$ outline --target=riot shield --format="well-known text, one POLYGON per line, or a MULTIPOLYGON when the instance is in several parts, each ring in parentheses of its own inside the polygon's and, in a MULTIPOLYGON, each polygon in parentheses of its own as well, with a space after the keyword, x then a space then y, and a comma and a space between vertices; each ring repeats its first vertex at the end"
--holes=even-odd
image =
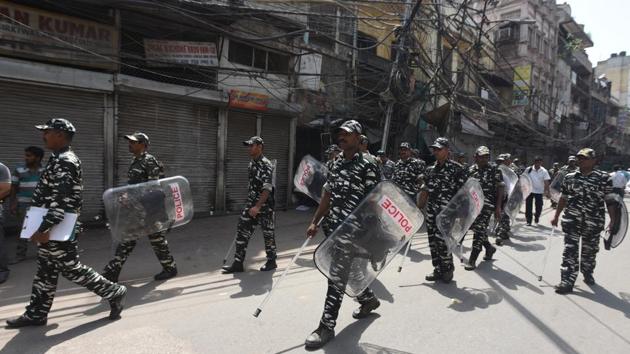
MULTIPOLYGON (((628 229, 628 212, 622 197, 617 194, 609 194, 604 198, 608 208, 615 219, 615 222, 610 225, 610 228, 605 231, 604 236, 604 244, 606 250, 610 250, 611 247, 614 248, 618 247, 624 239, 628 229)), ((607 223, 611 222, 608 219, 607 223)))
POLYGON ((505 185, 505 195, 507 198, 511 194, 515 187, 518 181, 518 177, 508 166, 504 165, 499 165, 498 167, 501 172, 503 177, 503 181, 505 185))
POLYGON ((513 191, 509 197, 505 206, 505 212, 510 218, 512 226, 516 221, 516 219, 522 205, 531 192, 532 189, 532 185, 530 177, 524 174, 519 177, 519 180, 516 185, 513 191))
POLYGON ((318 269, 340 289, 344 289, 345 293, 351 297, 355 297, 362 293, 389 263, 404 245, 420 228, 424 221, 424 217, 420 210, 415 206, 402 190, 397 187, 393 182, 385 181, 378 184, 372 191, 329 237, 320 244, 314 254, 314 260, 318 269))
POLYGON ((325 165, 311 156, 307 154, 301 161, 294 177, 294 187, 300 192, 307 195, 318 203, 320 204, 323 187, 326 181, 327 169, 325 165))
POLYGON ((550 198, 553 202, 558 203, 561 196, 562 185, 565 175, 565 173, 561 173, 559 172, 550 184, 549 188, 550 198))
POLYGON ((484 196, 481 185, 477 179, 469 178, 466 182, 449 202, 445 208, 440 212, 436 218, 436 223, 440 233, 439 237, 444 240, 450 252, 454 253, 458 253, 457 249, 464 236, 482 210, 484 203, 484 196))
POLYGON ((193 203, 191 191, 187 179, 181 176, 177 176, 158 180, 154 180, 143 183, 108 189, 103 194, 105 209, 113 239, 118 242, 133 239, 163 231, 186 224, 193 218, 193 203))

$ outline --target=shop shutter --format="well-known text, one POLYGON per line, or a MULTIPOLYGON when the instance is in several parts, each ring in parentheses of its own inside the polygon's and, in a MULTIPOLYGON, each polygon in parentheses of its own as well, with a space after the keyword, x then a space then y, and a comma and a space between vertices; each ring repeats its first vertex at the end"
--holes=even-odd
POLYGON ((207 213, 214 210, 216 182, 216 164, 217 130, 218 122, 216 110, 209 106, 189 101, 144 95, 120 94, 119 99, 118 137, 117 148, 117 177, 118 185, 127 184, 127 171, 133 157, 128 150, 128 143, 124 136, 140 130, 149 136, 150 142, 149 152, 164 164, 166 176, 182 175, 188 179, 192 189, 195 213, 207 213))
POLYGON ((45 149, 41 133, 35 129, 33 125, 42 124, 52 117, 66 118, 72 122, 77 130, 72 147, 82 162, 83 180, 84 187, 81 220, 88 221, 103 212, 102 197, 104 190, 104 172, 103 168, 104 150, 104 115, 105 93, 100 93, 8 82, 0 82, 0 139, 1 143, 0 160, 13 171, 17 163, 23 163, 24 148, 31 145, 44 148, 45 154, 42 164, 46 164, 51 152, 45 149))

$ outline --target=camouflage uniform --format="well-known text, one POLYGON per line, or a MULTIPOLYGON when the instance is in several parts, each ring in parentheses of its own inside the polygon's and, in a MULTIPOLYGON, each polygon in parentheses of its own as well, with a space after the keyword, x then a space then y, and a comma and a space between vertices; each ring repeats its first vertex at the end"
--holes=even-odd
MULTIPOLYGON (((507 213, 504 211, 501 214, 501 219, 496 231, 497 239, 497 244, 501 246, 502 242, 498 240, 500 239, 504 240, 509 239, 509 233, 511 229, 510 226, 510 219, 507 213)), ((520 169, 513 163, 508 166, 518 177, 520 174, 520 169)), ((506 190, 503 200, 502 209, 503 211, 506 203, 509 196, 508 196, 506 190)), ((517 182, 516 187, 520 186, 517 182)))
POLYGON ((399 159, 396 163, 392 180, 400 188, 411 198, 414 204, 416 203, 416 196, 420 189, 426 168, 425 161, 411 157, 406 160, 399 159))
POLYGON ((599 170, 593 170, 589 175, 583 175, 580 171, 569 173, 565 178, 562 185, 562 198, 566 200, 566 207, 562 219, 562 229, 565 234, 564 241, 565 245, 561 273, 561 286, 567 286, 572 287, 576 280, 578 271, 581 270, 585 277, 591 277, 596 264, 596 255, 599 250, 599 243, 600 233, 604 230, 605 216, 605 207, 604 196, 612 191, 612 181, 609 175, 599 170), (582 242, 582 247, 580 252, 580 238, 582 242))
MULTIPOLYGON (((358 223, 355 217, 350 215, 365 197, 380 181, 380 176, 377 165, 360 153, 356 153, 350 161, 342 157, 336 160, 330 170, 324 189, 330 193, 330 207, 326 219, 333 231, 346 219, 346 223, 358 223)), ((344 295, 345 288, 338 288, 333 281, 328 280, 328 287, 321 324, 331 330, 335 327, 339 309, 344 295)), ((337 254, 335 258, 336 262, 331 266, 330 275, 343 279, 347 279, 350 265, 356 251, 351 243, 342 243, 336 250, 337 254)), ((375 297, 371 289, 367 288, 364 292, 357 297, 359 303, 363 304, 373 301, 375 297)), ((324 235, 330 237, 330 231, 324 235)), ((354 225, 359 229, 362 225, 354 225)))
MULTIPOLYGON (((334 230, 330 225, 328 218, 324 218, 324 219, 321 224, 322 230, 323 231, 325 235, 327 235, 331 234, 334 230)), ((328 173, 326 177, 327 179, 335 162, 336 161, 340 159, 340 158, 343 159, 343 154, 339 153, 334 159, 326 161, 326 166, 328 173)))
POLYGON ((272 183, 273 165, 269 159, 261 155, 259 158, 251 160, 248 167, 248 174, 249 180, 247 201, 245 207, 241 213, 237 227, 236 248, 234 259, 237 262, 244 262, 248 243, 254 231, 255 225, 260 224, 262 230, 267 259, 269 261, 276 260, 276 246, 275 239, 273 187, 272 183), (264 204, 261 206, 259 214, 254 218, 249 215, 249 209, 255 206, 261 195, 264 190, 269 191, 270 195, 264 204))
MULTIPOLYGON (((157 180, 163 176, 163 168, 160 162, 152 155, 145 151, 140 156, 134 157, 128 171, 128 185, 143 183, 152 180, 157 180)), ((176 269, 176 264, 169 250, 166 235, 167 231, 163 231, 149 235, 148 237, 154 252, 163 268, 165 272, 170 272, 176 269)), ((114 277, 109 279, 117 279, 120 272, 124 264, 137 243, 136 237, 124 240, 117 245, 114 258, 105 266, 103 273, 109 276, 110 274, 114 277)), ((138 219, 142 220, 146 217, 143 210, 138 210, 138 219)))
POLYGON ((394 175, 396 167, 396 163, 393 161, 388 159, 385 163, 380 164, 380 168, 382 175, 383 179, 388 180, 392 179, 394 175))
POLYGON ((494 213, 496 207, 497 189, 504 185, 503 176, 500 169, 494 164, 489 164, 482 168, 475 164, 468 168, 468 176, 479 180, 484 194, 484 204, 481 212, 475 220, 471 228, 474 233, 473 245, 472 246, 473 254, 480 254, 483 245, 487 251, 494 249, 488 241, 487 230, 490 218, 494 213))
POLYGON ((427 217, 426 222, 433 267, 435 273, 440 274, 454 270, 452 255, 448 251, 447 247, 444 241, 439 237, 440 233, 439 229, 437 228, 436 217, 454 196, 466 181, 466 172, 459 163, 448 159, 440 166, 437 161, 426 169, 425 180, 421 190, 428 192, 428 197, 426 209, 427 213, 427 217))
MULTIPOLYGON (((45 320, 52 305, 57 285, 59 273, 69 280, 92 291, 98 295, 109 300, 126 293, 126 287, 110 282, 91 268, 80 263, 77 249, 77 243, 74 234, 69 241, 51 241, 39 245, 37 260, 37 271, 34 279, 30 301, 23 316, 32 320, 45 320)), ((32 202, 33 206, 48 208, 48 212, 45 216, 38 231, 44 233, 63 220, 64 212, 79 213, 82 205, 82 172, 80 160, 70 148, 67 147, 55 152, 51 155, 34 193, 32 202)), ((74 233, 78 232, 79 226, 77 222, 74 233)))

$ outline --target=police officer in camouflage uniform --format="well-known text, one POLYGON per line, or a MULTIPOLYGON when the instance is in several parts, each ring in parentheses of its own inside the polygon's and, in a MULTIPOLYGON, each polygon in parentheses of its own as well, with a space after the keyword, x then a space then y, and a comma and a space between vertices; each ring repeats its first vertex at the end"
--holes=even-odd
POLYGON ((475 164, 469 167, 467 171, 468 176, 476 179, 480 182, 484 195, 484 204, 481 212, 477 217, 471 227, 474 233, 472 249, 468 264, 464 268, 470 271, 476 269, 476 260, 485 246, 486 252, 483 260, 492 260, 492 257, 496 250, 488 240, 487 230, 490 218, 494 212, 495 220, 500 220, 503 197, 504 182, 502 174, 495 164, 489 164, 490 154, 490 150, 485 146, 480 146, 475 153, 475 164))
MULTIPOLYGON (((147 152, 148 147, 150 143, 147 135, 141 132, 136 132, 125 136, 129 144, 129 150, 134 156, 128 171, 128 184, 132 185, 162 178, 164 173, 161 163, 152 155, 147 152)), ((148 236, 150 242, 154 252, 164 270, 154 276, 156 281, 166 280, 176 276, 178 271, 174 259, 170 253, 166 236, 167 231, 162 231, 148 236)), ((103 276, 112 281, 117 282, 122 268, 127 259, 137 244, 137 240, 134 238, 125 240, 117 245, 114 258, 105 266, 103 276)))
POLYGON ((79 260, 76 233, 79 228, 78 222, 73 233, 68 241, 49 241, 50 232, 53 227, 63 221, 65 213, 80 214, 83 187, 81 162, 70 146, 76 129, 67 119, 55 118, 35 127, 42 131, 45 146, 53 152, 39 181, 33 195, 32 206, 46 208, 48 211, 37 230, 29 239, 39 244, 37 260, 37 270, 33 283, 30 302, 22 316, 7 321, 7 328, 45 325, 55 295, 59 273, 69 280, 90 290, 109 301, 111 309, 109 319, 119 319, 127 291, 126 287, 110 282, 91 268, 82 264, 79 260))
POLYGON ((249 164, 248 169, 249 182, 247 202, 242 212, 237 226, 236 249, 233 264, 223 267, 223 273, 244 272, 243 263, 245 259, 247 245, 254 231, 256 224, 260 224, 262 229, 267 259, 266 263, 261 267, 259 271, 269 271, 277 268, 274 217, 274 193, 272 181, 273 163, 263 155, 264 141, 260 136, 254 136, 242 143, 248 147, 249 154, 252 159, 249 164))
POLYGON ((406 193, 415 204, 417 193, 419 192, 426 169, 426 163, 422 160, 412 157, 411 145, 407 142, 402 142, 399 147, 399 154, 400 158, 396 163, 393 174, 392 181, 406 193))
POLYGON ((466 155, 464 152, 460 152, 456 154, 456 158, 455 161, 459 163, 463 168, 467 170, 469 167, 469 165, 466 160, 466 155))
MULTIPOLYGON (((588 148, 583 148, 577 154, 579 170, 568 174, 563 181, 560 199, 553 219, 551 223, 555 228, 558 224, 559 216, 566 207, 562 220, 562 229, 565 234, 564 241, 565 245, 561 270, 561 281, 554 291, 559 294, 571 293, 579 270, 581 270, 586 284, 591 285, 596 284, 593 275, 596 263, 596 255, 599 250, 599 239, 605 225, 605 196, 612 192, 612 180, 608 174, 595 168, 596 160, 595 150, 588 148), (582 245, 580 251, 580 238, 582 245)), ((611 220, 610 226, 615 224, 615 213, 608 210, 611 220)))
MULTIPOLYGON (((359 151, 360 136, 362 129, 361 125, 355 120, 350 120, 343 123, 338 132, 338 142, 344 153, 335 162, 329 173, 320 204, 307 231, 307 236, 312 237, 316 234, 318 221, 322 218, 326 218, 334 230, 350 215, 366 196, 380 182, 380 176, 377 165, 369 160, 359 151)), ((334 337, 334 329, 344 294, 344 288, 338 288, 333 281, 328 280, 328 288, 322 316, 318 328, 305 340, 305 346, 311 349, 320 348, 334 337)), ((352 315, 355 319, 365 318, 374 310, 379 307, 380 303, 371 290, 368 288, 356 298, 361 305, 352 315)), ((336 275, 342 279, 347 279, 350 265, 353 255, 352 244, 348 244, 346 249, 339 250, 344 253, 331 268, 330 273, 336 275)), ((352 216, 345 222, 352 222, 352 216)), ((325 233, 326 238, 331 234, 325 233)))
MULTIPOLYGON (((509 239, 511 233, 510 228, 510 219, 508 214, 504 212, 501 214, 499 226, 497 228, 496 234, 497 236, 496 241, 496 245, 501 246, 504 244, 504 241, 509 239)), ((520 170, 512 161, 511 154, 505 153, 499 156, 496 163, 501 163, 511 169, 518 177, 520 170)), ((504 209, 508 197, 507 193, 503 193, 503 199, 501 205, 502 205, 501 209, 504 209)))
POLYGON ((377 163, 380 169, 383 180, 389 180, 393 178, 396 163, 389 158, 384 150, 377 150, 377 163))
POLYGON ((369 140, 367 136, 365 135, 361 135, 360 138, 360 145, 359 149, 363 156, 369 160, 373 163, 377 164, 376 159, 376 157, 370 153, 369 148, 369 140))
POLYGON ((452 254, 450 254, 444 240, 438 237, 440 233, 436 223, 437 216, 465 183, 466 173, 460 164, 449 159, 449 141, 445 138, 441 137, 436 139, 431 148, 436 159, 435 163, 427 168, 424 183, 421 190, 418 206, 421 210, 426 206, 427 217, 426 221, 431 254, 434 271, 424 278, 429 281, 436 281, 440 280, 446 283, 452 281, 454 268, 452 254))
POLYGON ((572 155, 568 157, 568 159, 567 164, 563 166, 560 168, 558 173, 561 173, 565 175, 565 176, 569 173, 577 171, 579 168, 577 164, 577 157, 572 155))

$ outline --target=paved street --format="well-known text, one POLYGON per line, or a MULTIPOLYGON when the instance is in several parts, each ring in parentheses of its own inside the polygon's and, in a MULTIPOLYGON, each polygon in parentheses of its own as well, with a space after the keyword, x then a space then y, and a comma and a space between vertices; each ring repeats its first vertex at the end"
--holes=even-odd
MULTIPOLYGON (((140 242, 124 268, 121 279, 130 289, 122 319, 114 322, 106 320, 110 307, 93 294, 62 279, 47 326, 17 330, 0 329, 0 353, 302 353, 304 338, 316 327, 322 310, 326 285, 325 279, 314 267, 311 256, 321 235, 298 260, 298 264, 277 290, 258 319, 251 315, 301 244, 307 221, 312 214, 312 210, 306 212, 290 211, 278 214, 277 238, 280 270, 263 274, 256 269, 265 261, 260 231, 253 237, 248 255, 247 272, 234 276, 220 274, 221 261, 232 239, 237 216, 200 219, 171 233, 169 239, 181 275, 167 282, 154 282, 152 277, 160 268, 146 240, 140 242)), ((319 352, 338 353, 621 353, 630 353, 630 241, 612 251, 600 250, 595 276, 598 285, 588 287, 579 276, 574 294, 566 296, 555 295, 552 286, 558 282, 562 242, 560 237, 553 239, 544 280, 539 282, 536 275, 540 272, 550 230, 549 223, 553 210, 546 204, 540 226, 519 226, 514 229, 515 237, 496 254, 494 262, 482 262, 475 272, 467 272, 458 264, 452 284, 432 284, 423 280, 431 267, 426 235, 414 239, 409 261, 401 273, 396 272, 401 258, 396 258, 372 286, 383 304, 371 317, 357 321, 350 316, 356 303, 347 297, 341 310, 335 339, 319 352)), ((19 315, 27 302, 35 266, 34 249, 29 249, 29 261, 13 266, 10 280, 0 287, 0 321, 19 315)), ((100 270, 111 253, 108 230, 91 230, 80 239, 82 261, 100 270)), ((470 235, 465 244, 470 247, 470 235)))

